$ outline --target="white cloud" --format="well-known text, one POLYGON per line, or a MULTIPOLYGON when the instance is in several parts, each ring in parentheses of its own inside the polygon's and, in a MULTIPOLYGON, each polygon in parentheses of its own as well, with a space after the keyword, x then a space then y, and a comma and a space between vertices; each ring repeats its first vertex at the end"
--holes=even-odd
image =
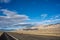
POLYGON ((60 19, 56 19, 52 20, 45 20, 38 22, 34 22, 35 24, 39 25, 43 24, 41 25, 46 25, 51 24, 60 23, 60 19))
POLYGON ((44 20, 46 18, 48 14, 41 14, 41 16, 44 20))
POLYGON ((59 18, 60 16, 60 15, 56 15, 58 16, 55 16, 55 18, 59 18))
POLYGON ((11 16, 16 15, 17 12, 12 11, 5 9, 1 9, 0 11, 4 12, 2 13, 8 16, 11 16))
MULTIPOLYGON (((43 20, 39 22, 37 22, 35 23, 40 25, 41 24, 49 24, 60 23, 60 14, 54 16, 50 16, 52 17, 47 20, 43 20)), ((45 19, 47 16, 47 14, 43 14, 40 16, 44 18, 41 19, 45 19)))
POLYGON ((58 15, 53 16, 49 19, 59 19, 60 15, 59 13, 58 15))
POLYGON ((0 0, 1 3, 8 3, 12 0, 0 0))
POLYGON ((0 16, 0 27, 13 27, 15 23, 16 24, 21 23, 21 22, 25 22, 27 20, 31 20, 28 18, 29 17, 25 15, 21 15, 16 12, 5 9, 1 9, 0 11, 7 16, 0 16))
POLYGON ((46 14, 41 14, 42 17, 46 17, 48 15, 46 14))

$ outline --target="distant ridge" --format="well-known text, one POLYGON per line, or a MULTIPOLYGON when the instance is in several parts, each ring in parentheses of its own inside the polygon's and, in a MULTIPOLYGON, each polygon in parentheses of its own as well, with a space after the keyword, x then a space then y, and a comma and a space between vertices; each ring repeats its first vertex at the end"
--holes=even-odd
POLYGON ((19 40, 15 38, 5 32, 0 36, 0 40, 19 40))

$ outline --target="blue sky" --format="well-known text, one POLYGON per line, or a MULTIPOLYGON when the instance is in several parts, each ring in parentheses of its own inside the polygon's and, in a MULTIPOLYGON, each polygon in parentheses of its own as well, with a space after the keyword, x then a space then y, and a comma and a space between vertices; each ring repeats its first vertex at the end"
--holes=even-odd
MULTIPOLYGON (((54 24, 54 23, 59 23, 60 20, 60 0, 0 0, 0 16, 1 18, 0 18, 0 21, 2 20, 7 20, 7 19, 10 19, 10 21, 11 21, 11 19, 15 18, 14 20, 18 22, 13 22, 13 23, 11 22, 12 24, 9 23, 9 26, 13 24, 14 26, 15 24, 35 24, 36 23, 36 24, 54 24), (22 22, 18 21, 21 20, 21 19, 24 20, 22 22), (20 15, 16 18, 16 15, 20 15), (12 14, 14 17, 11 17, 12 14), (8 18, 5 17, 7 16, 8 18), (3 16, 2 18, 1 16, 3 16), (24 17, 26 18, 24 19, 24 17), (9 14, 9 13, 11 13, 9 14), (15 16, 14 15, 15 15, 15 16), (22 15, 23 15, 23 16, 22 15), (22 16, 22 17, 21 17, 22 16), (18 18, 18 19, 17 18, 18 18), (17 20, 16 20, 17 19, 17 20)), ((0 22, 1 23, 1 26, 4 25, 6 26, 6 25, 8 26, 7 24, 6 24, 7 22, 4 24, 0 22)), ((0 28, 6 28, 4 26, 0 28)), ((22 28, 20 27, 20 28, 22 28)), ((9 21, 8 21, 9 22, 9 21)), ((9 27, 8 27, 9 28, 9 27)), ((14 28, 14 27, 13 27, 14 28)))

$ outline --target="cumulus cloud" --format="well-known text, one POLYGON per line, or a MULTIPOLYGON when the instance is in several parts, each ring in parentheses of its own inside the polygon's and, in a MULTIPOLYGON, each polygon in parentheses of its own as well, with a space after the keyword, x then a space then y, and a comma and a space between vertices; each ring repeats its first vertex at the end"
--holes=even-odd
POLYGON ((18 24, 13 25, 16 26, 21 26, 28 27, 28 28, 33 26, 33 24, 27 23, 20 23, 18 24))
POLYGON ((8 3, 12 0, 0 0, 1 3, 8 3))
POLYGON ((13 27, 15 23, 16 24, 21 23, 27 21, 25 20, 30 20, 28 16, 26 15, 21 15, 16 12, 5 9, 1 9, 0 11, 5 15, 7 16, 0 16, 0 27, 6 28, 7 27, 13 27))

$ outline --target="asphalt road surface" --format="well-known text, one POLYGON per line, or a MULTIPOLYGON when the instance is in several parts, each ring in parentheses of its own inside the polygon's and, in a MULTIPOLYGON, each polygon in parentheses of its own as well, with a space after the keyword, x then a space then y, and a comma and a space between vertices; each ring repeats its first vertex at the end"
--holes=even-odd
POLYGON ((19 40, 14 38, 13 37, 5 32, 0 36, 0 40, 19 40))

